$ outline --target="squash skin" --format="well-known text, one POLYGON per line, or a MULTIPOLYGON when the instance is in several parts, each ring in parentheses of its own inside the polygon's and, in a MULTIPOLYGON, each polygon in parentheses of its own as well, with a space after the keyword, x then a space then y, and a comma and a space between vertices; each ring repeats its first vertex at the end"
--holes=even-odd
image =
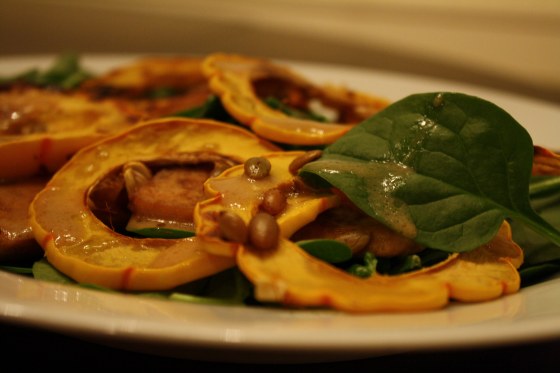
POLYGON ((351 123, 323 123, 318 121, 291 117, 278 110, 272 109, 259 98, 255 91, 253 84, 256 80, 268 77, 278 78, 289 82, 296 86, 317 92, 330 101, 354 107, 357 112, 361 113, 362 121, 388 105, 387 100, 338 87, 317 86, 291 70, 265 59, 253 58, 240 55, 217 53, 208 56, 203 63, 203 70, 208 78, 211 90, 220 97, 222 103, 228 112, 241 123, 249 127, 260 136, 275 142, 296 145, 322 145, 332 143, 348 131, 360 121, 351 123))
POLYGON ((199 241, 196 237, 176 240, 160 239, 140 239, 124 236, 115 232, 95 217, 88 205, 88 193, 92 186, 110 171, 132 160, 147 161, 182 152, 211 151, 227 156, 242 162, 244 158, 276 150, 276 147, 240 128, 206 120, 168 118, 147 122, 82 149, 54 175, 45 188, 35 198, 29 207, 30 223, 36 239, 43 248, 48 261, 62 272, 79 282, 92 283, 113 289, 128 290, 163 290, 216 273, 235 264, 234 259, 211 255, 201 249, 199 241))

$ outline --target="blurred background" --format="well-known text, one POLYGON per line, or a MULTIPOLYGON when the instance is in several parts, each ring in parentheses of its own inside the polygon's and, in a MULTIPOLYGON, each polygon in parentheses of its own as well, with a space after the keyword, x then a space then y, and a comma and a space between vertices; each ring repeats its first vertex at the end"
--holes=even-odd
POLYGON ((143 53, 204 54, 218 51, 243 53, 273 58, 347 65, 432 76, 490 87, 560 103, 560 0, 256 0, 0 0, 0 57, 14 55, 55 54, 67 51, 82 53, 143 53))

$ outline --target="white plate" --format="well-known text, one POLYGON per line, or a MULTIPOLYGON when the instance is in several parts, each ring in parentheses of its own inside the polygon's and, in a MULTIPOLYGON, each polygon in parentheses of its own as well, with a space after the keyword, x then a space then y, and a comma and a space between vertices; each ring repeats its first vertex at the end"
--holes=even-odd
MULTIPOLYGON (((160 355, 206 360, 236 362, 306 362, 331 361, 376 356, 397 352, 455 348, 498 346, 515 343, 539 341, 560 337, 560 277, 522 289, 519 293, 481 304, 453 304, 442 310, 409 314, 352 315, 331 311, 311 311, 200 305, 101 292, 77 287, 43 282, 12 274, 0 272, 0 320, 42 328, 113 346, 160 355)), ((536 144, 560 148, 554 129, 560 122, 560 107, 539 101, 463 84, 411 76, 396 75, 381 71, 362 70, 333 66, 294 63, 294 68, 315 81, 338 83, 396 100, 409 94, 430 91, 456 91, 477 95, 494 102, 508 111, 530 131, 536 144)), ((53 57, 15 57, 0 60, 0 75, 20 71, 25 67, 49 64, 53 57)), ((96 72, 132 60, 132 56, 86 56, 84 62, 96 72)))

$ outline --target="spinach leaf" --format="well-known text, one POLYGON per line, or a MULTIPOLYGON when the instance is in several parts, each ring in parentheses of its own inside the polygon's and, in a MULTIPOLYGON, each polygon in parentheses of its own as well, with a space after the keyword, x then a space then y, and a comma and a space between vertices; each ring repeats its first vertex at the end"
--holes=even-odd
MULTIPOLYGON (((524 258, 522 269, 526 269, 546 263, 558 262, 556 264, 560 263, 560 249, 559 245, 552 242, 546 237, 538 234, 532 230, 528 229, 523 223, 515 219, 510 222, 511 224, 513 239, 519 246, 523 248, 524 258)), ((531 201, 534 208, 542 217, 556 227, 560 227, 560 193, 546 195, 538 198, 534 197, 531 201)))
POLYGON ((51 87, 66 90, 76 88, 84 81, 90 78, 93 75, 80 66, 79 56, 74 53, 65 53, 58 56, 52 65, 43 72, 37 69, 31 69, 11 77, 0 77, 0 84, 11 84, 20 82, 41 87, 51 87))
POLYGON ((56 269, 45 259, 41 259, 33 264, 32 269, 33 275, 35 279, 63 284, 75 284, 76 282, 56 269))
POLYGON ((233 305, 236 304, 244 304, 248 299, 252 297, 253 291, 252 285, 249 281, 238 268, 234 267, 211 276, 197 281, 198 285, 193 292, 193 287, 191 284, 190 289, 182 288, 177 288, 170 294, 169 299, 189 302, 193 303, 233 305))
POLYGON ((417 93, 398 101, 354 128, 334 143, 325 148, 323 156, 319 160, 309 163, 302 168, 300 175, 312 182, 318 179, 327 182, 341 191, 363 211, 400 233, 428 247, 453 252, 461 252, 471 250, 489 241, 495 234, 506 217, 514 218, 556 243, 560 243, 560 233, 532 209, 528 194, 534 147, 530 135, 517 121, 501 108, 481 98, 458 93, 417 93))
POLYGON ((324 116, 314 113, 311 111, 305 111, 299 110, 288 105, 283 102, 277 98, 273 97, 267 97, 262 101, 266 104, 271 108, 280 111, 289 116, 302 119, 312 120, 320 122, 327 122, 327 120, 324 116))
POLYGON ((140 236, 152 238, 157 238, 176 239, 192 237, 195 235, 195 232, 191 231, 177 229, 158 227, 149 227, 151 228, 131 229, 127 230, 140 236))
POLYGON ((378 273, 389 275, 395 275, 405 273, 422 268, 423 264, 421 258, 415 254, 410 255, 399 256, 388 258, 378 258, 378 261, 376 269, 378 273))
POLYGON ((347 272, 357 277, 364 278, 368 278, 375 274, 377 268, 378 260, 372 253, 368 252, 363 256, 363 264, 354 264, 347 269, 347 272))
POLYGON ((181 111, 173 114, 172 116, 177 116, 191 118, 199 118, 212 119, 223 122, 239 125, 239 124, 227 111, 222 104, 220 98, 212 94, 206 101, 205 103, 199 106, 181 111))
POLYGON ((15 274, 26 275, 33 275, 32 267, 18 266, 4 265, 0 265, 0 270, 3 271, 10 272, 15 274))
POLYGON ((529 193, 531 198, 538 198, 554 194, 560 192, 560 176, 533 176, 529 188, 529 193))
POLYGON ((296 242, 297 245, 313 256, 329 263, 341 263, 350 260, 352 257, 352 251, 347 245, 339 241, 327 239, 311 239, 296 242))
POLYGON ((557 273, 560 272, 560 260, 558 261, 551 262, 530 266, 528 267, 524 266, 519 269, 520 276, 521 280, 521 287, 526 287, 543 281, 557 273))
MULTIPOLYGON (((182 285, 170 290, 164 291, 145 292, 141 291, 119 291, 122 293, 149 297, 181 301, 194 303, 213 304, 244 304, 253 299, 253 288, 251 283, 242 273, 238 268, 232 268, 208 277, 182 285)), ((117 292, 113 290, 102 286, 89 283, 78 283, 58 270, 47 261, 48 260, 44 258, 34 263, 31 269, 34 279, 68 285, 75 285, 84 288, 107 292, 117 292)))

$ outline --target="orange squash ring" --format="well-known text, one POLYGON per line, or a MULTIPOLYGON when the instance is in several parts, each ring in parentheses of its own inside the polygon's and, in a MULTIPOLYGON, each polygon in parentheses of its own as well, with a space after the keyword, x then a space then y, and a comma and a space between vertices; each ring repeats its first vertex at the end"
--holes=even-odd
POLYGON ((79 282, 96 284, 108 288, 126 290, 160 290, 169 289, 187 282, 216 273, 235 264, 232 258, 209 254, 201 248, 198 238, 173 239, 135 238, 116 233, 93 214, 88 203, 88 194, 92 186, 111 171, 130 161, 148 161, 175 154, 203 151, 212 151, 242 162, 249 157, 278 149, 242 128, 206 120, 169 118, 147 122, 82 149, 52 177, 45 188, 37 194, 29 209, 30 223, 36 239, 44 249, 48 261, 59 270, 79 282))
POLYGON ((203 61, 203 70, 209 80, 211 90, 220 97, 222 103, 228 112, 241 123, 249 127, 260 136, 276 142, 297 145, 320 145, 332 143, 357 124, 388 105, 388 101, 362 93, 342 88, 329 87, 316 85, 289 69, 265 59, 252 58, 239 55, 219 54, 211 54, 203 61), (273 109, 267 105, 257 93, 255 87, 256 83, 265 79, 271 79, 288 84, 323 102, 333 104, 334 107, 344 107, 352 111, 355 119, 351 122, 324 123, 319 121, 292 117, 279 110, 273 109))

